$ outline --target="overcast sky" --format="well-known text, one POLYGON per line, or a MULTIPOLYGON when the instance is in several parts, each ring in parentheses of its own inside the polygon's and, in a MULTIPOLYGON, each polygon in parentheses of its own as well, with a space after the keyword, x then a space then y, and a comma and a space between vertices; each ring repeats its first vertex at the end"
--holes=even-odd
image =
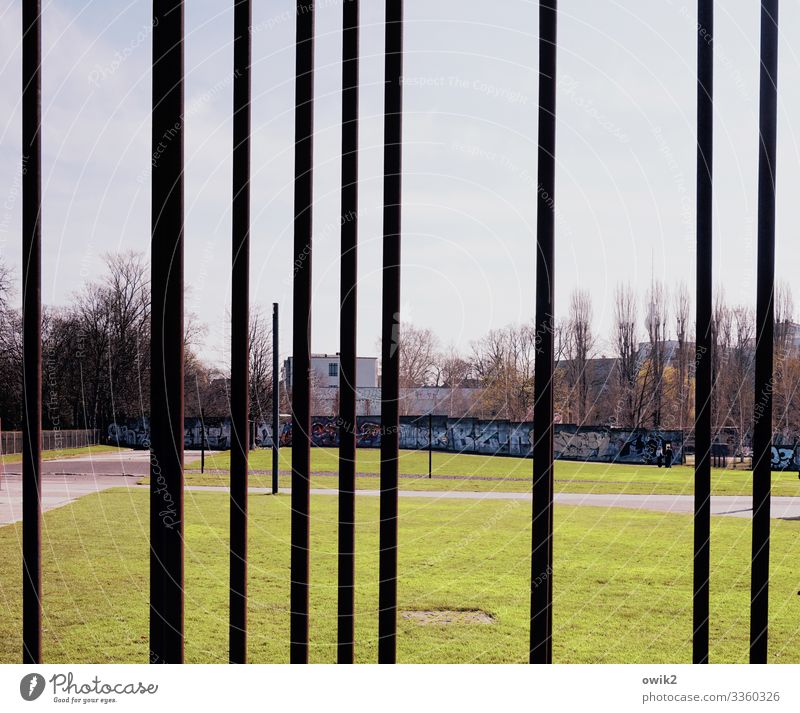
MULTIPOLYGON (((538 3, 532 1, 406 0, 403 214, 403 318, 435 331, 443 344, 464 348, 491 328, 531 319, 534 305, 538 3)), ((565 313, 570 292, 577 286, 591 290, 598 330, 608 331, 615 284, 626 280, 643 293, 652 277, 694 287, 694 232, 696 3, 679 0, 560 0, 559 11, 557 162, 557 312, 565 313)), ((84 281, 100 273, 104 251, 149 249, 151 3, 140 0, 43 0, 44 221, 44 302, 64 305, 84 281)), ((232 2, 193 0, 186 3, 186 255, 187 309, 210 326, 203 353, 217 359, 224 355, 230 288, 232 2)), ((273 300, 282 304, 282 345, 290 346, 291 303, 294 61, 294 3, 289 0, 253 2, 252 302, 268 311, 273 300)), ((759 3, 748 0, 716 2, 715 275, 731 301, 754 305, 756 206, 759 3)), ((321 0, 317 11, 314 208, 314 351, 338 351, 341 0, 321 0)), ((380 323, 383 69, 383 2, 362 2, 359 351, 375 355, 380 323)), ((781 2, 778 157, 778 276, 789 280, 799 267, 800 151, 794 127, 800 119, 800 1, 781 2)), ((0 206, 0 256, 20 274, 21 0, 0 0, 0 206)))

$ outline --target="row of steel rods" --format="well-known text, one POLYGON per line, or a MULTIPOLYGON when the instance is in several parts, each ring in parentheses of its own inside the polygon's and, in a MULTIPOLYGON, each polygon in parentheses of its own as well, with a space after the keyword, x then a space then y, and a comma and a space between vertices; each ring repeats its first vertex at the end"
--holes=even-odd
MULTIPOLYGON (((773 372, 776 168, 778 35, 778 0, 765 0, 761 6, 758 196, 758 240, 755 377, 753 428, 753 502, 750 625, 750 663, 766 663, 768 650, 768 618, 773 372)), ((712 392, 714 384, 712 349, 712 243, 713 211, 712 197, 713 155, 713 0, 698 0, 697 161, 697 294, 696 393, 693 603, 693 663, 709 663, 709 604, 711 493, 712 392)))
MULTIPOLYGON (((184 8, 181 0, 153 0, 150 661, 182 663, 184 633, 183 545, 184 8)), ((553 581, 553 392, 557 0, 540 0, 538 189, 537 189, 536 336, 532 540, 530 662, 551 663, 553 581)), ((22 7, 23 272, 23 662, 41 662, 41 0, 26 1, 22 7)), ((298 1, 296 49, 290 661, 307 662, 309 614, 311 281, 312 264, 314 3, 298 1)), ((401 0, 386 0, 378 658, 383 664, 396 661, 399 411, 403 5, 401 0)), ((249 353, 250 132, 251 133, 251 0, 234 1, 233 199, 232 199, 230 662, 247 661, 247 519, 249 424, 249 353)), ((753 664, 767 662, 775 246, 778 0, 761 2, 756 342, 750 657, 753 664)), ((342 79, 340 491, 339 493, 338 661, 351 663, 354 657, 359 2, 344 1, 342 79)), ((712 348, 713 0, 699 0, 697 37, 697 346, 693 662, 709 662, 711 390, 713 389, 712 348)))
MULTIPOLYGON (((384 170, 384 237, 382 327, 382 410, 379 587, 379 662, 394 662, 396 655, 398 463, 399 447, 399 405, 400 244, 402 117, 402 1, 388 1, 386 8, 386 56, 384 170)), ((308 661, 308 641, 310 422, 309 394, 311 301, 311 223, 313 151, 313 6, 298 2, 297 31, 294 289, 293 380, 293 416, 291 661, 308 661)), ((337 660, 343 664, 354 661, 356 382, 358 158, 358 3, 352 0, 343 6, 342 187, 341 207, 340 396, 340 449, 338 631, 337 660)))

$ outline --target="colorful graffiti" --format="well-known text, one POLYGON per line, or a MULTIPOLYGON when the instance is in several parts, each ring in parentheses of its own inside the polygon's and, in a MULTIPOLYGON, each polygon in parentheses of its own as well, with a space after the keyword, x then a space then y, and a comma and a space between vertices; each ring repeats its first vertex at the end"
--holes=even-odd
POLYGON ((113 422, 108 429, 108 435, 109 443, 116 445, 134 448, 149 448, 149 421, 146 417, 119 424, 113 422))
MULTIPOLYGON (((532 424, 500 420, 462 419, 426 415, 400 417, 400 448, 412 450, 434 450, 473 454, 531 457, 532 448, 532 424)), ((642 430, 595 427, 580 428, 572 425, 555 424, 554 433, 554 455, 556 459, 586 461, 656 464, 659 447, 663 453, 666 443, 672 443, 673 463, 683 463, 684 439, 682 431, 666 430, 642 430)), ((145 417, 109 425, 107 442, 134 448, 149 448, 149 421, 145 417)), ((231 444, 230 418, 207 418, 204 423, 206 447, 213 450, 227 450, 231 444)), ((312 445, 319 447, 337 447, 339 442, 338 421, 331 417, 312 418, 311 437, 312 445)), ((382 432, 379 418, 372 416, 359 416, 357 422, 357 447, 362 448, 375 448, 380 446, 382 432)), ((773 445, 771 453, 772 470, 800 470, 800 453, 795 446, 773 445)), ((188 449, 201 449, 203 426, 199 418, 185 418, 184 447, 188 449)), ((272 448, 273 436, 271 423, 260 421, 254 425, 255 446, 261 448, 272 448)), ((281 423, 279 441, 280 447, 291 446, 293 427, 291 420, 281 423)))
POLYGON ((797 458, 797 453, 795 447, 781 446, 771 446, 771 470, 781 471, 792 470, 796 470, 800 469, 797 458))
POLYGON ((379 422, 375 422, 374 419, 370 420, 362 420, 358 419, 357 447, 379 447, 381 440, 381 427, 379 422))
POLYGON ((562 427, 557 426, 554 435, 554 447, 555 457, 559 459, 610 462, 656 464, 659 450, 663 453, 668 442, 672 445, 673 463, 681 463, 683 459, 683 435, 681 431, 654 431, 614 429, 562 427))
MULTIPOLYGON (((431 449, 460 453, 530 457, 532 450, 532 427, 530 423, 520 423, 501 420, 453 419, 443 416, 401 417, 399 439, 401 448, 413 450, 431 449)), ((683 434, 679 431, 655 431, 614 429, 599 427, 582 428, 558 424, 554 429, 554 454, 557 459, 634 463, 655 463, 657 448, 671 441, 674 461, 680 463, 683 457, 683 434)), ((230 419, 206 419, 204 424, 197 418, 185 418, 184 447, 188 449, 200 449, 205 425, 205 447, 216 450, 229 449, 231 444, 230 419)), ((132 421, 111 425, 108 430, 109 442, 131 447, 149 448, 149 424, 145 418, 132 421)), ((311 437, 312 445, 318 447, 337 447, 339 440, 339 423, 334 417, 312 418, 311 437)), ((380 447, 382 426, 376 417, 363 416, 357 420, 357 446, 363 448, 380 447)), ((260 421, 254 424, 255 447, 270 448, 273 441, 272 424, 260 421)), ((279 445, 291 446, 293 423, 288 421, 281 424, 279 445)), ((777 459, 782 462, 786 459, 782 455, 777 459)))

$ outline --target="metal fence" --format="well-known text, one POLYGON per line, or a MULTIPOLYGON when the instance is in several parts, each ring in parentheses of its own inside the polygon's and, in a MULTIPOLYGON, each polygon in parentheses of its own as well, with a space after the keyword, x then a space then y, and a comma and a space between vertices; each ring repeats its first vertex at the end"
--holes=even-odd
MULTIPOLYGON (((55 451, 99 445, 101 432, 99 429, 89 429, 75 430, 50 430, 42 431, 41 436, 42 450, 49 451, 55 451)), ((8 432, 0 432, 0 455, 18 454, 23 452, 23 431, 10 431, 8 432)))
MULTIPOLYGON (((151 662, 183 662, 183 225, 184 213, 184 3, 181 0, 153 0, 151 662), (159 516, 166 498, 173 514, 168 520, 159 516)), ((536 328, 530 662, 552 662, 552 598, 559 567, 553 561, 553 377, 557 0, 541 0, 539 4, 539 149, 538 149, 535 322, 536 328)), ((41 0, 23 1, 23 267, 24 429, 23 436, 23 661, 41 661, 41 0)), ((403 0, 386 0, 385 39, 382 373, 378 662, 395 662, 397 628, 399 353, 401 247, 403 0)), ((313 130, 314 130, 314 3, 296 2, 296 58, 293 355, 293 420, 290 653, 291 662, 307 662, 309 628, 310 408, 309 408, 310 324, 311 324, 313 130)), ((765 0, 761 5, 757 329, 750 658, 756 664, 767 660, 776 142, 778 0, 765 0)), ((247 661, 247 355, 249 237, 251 0, 234 1, 231 411, 236 435, 231 467, 230 662, 247 661)), ((697 423, 696 424, 693 661, 709 661, 711 290, 712 289, 713 0, 698 0, 697 53, 697 423)), ((342 220, 341 355, 342 356, 338 658, 341 663, 353 661, 354 562, 353 430, 356 422, 352 386, 355 367, 357 221, 342 220)), ((359 0, 343 0, 342 215, 357 215, 359 0)))

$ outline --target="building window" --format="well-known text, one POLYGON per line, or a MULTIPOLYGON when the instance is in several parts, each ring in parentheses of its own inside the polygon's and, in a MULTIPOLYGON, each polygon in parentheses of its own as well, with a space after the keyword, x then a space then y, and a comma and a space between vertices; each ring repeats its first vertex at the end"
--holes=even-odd
POLYGON ((336 363, 329 363, 329 377, 338 377, 338 364, 336 363))

